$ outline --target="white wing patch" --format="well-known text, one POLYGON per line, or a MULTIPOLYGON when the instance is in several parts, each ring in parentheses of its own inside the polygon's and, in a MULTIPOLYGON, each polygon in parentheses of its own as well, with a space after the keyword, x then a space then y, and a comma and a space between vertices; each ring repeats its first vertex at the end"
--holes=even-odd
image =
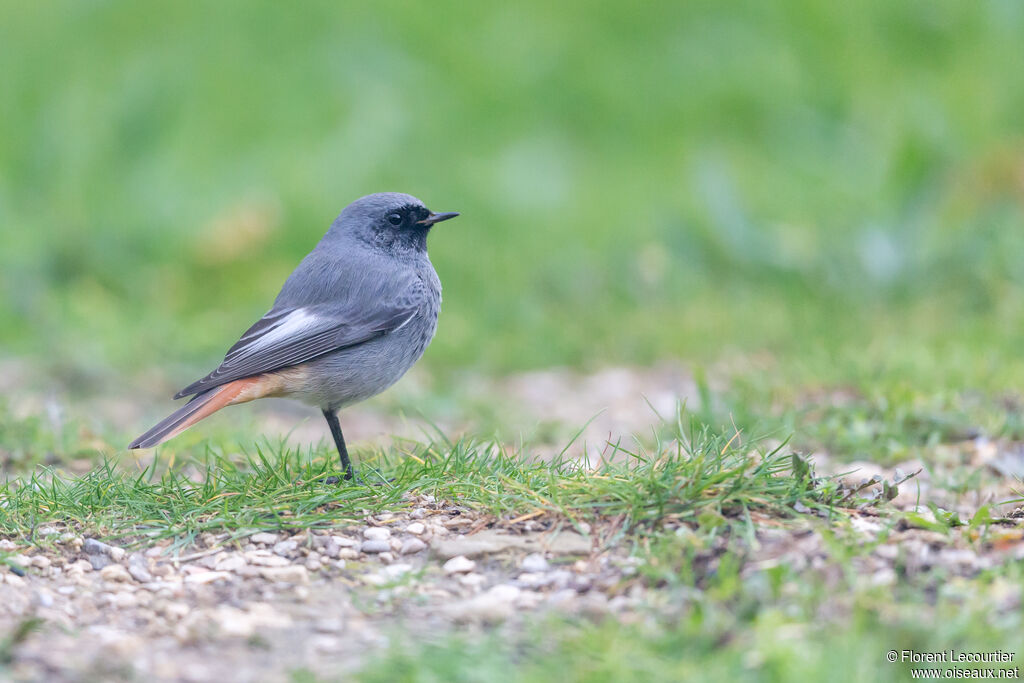
POLYGON ((236 358, 247 356, 260 350, 277 345, 286 340, 301 337, 303 333, 317 326, 321 318, 305 309, 299 308, 283 317, 269 329, 238 350, 236 358))

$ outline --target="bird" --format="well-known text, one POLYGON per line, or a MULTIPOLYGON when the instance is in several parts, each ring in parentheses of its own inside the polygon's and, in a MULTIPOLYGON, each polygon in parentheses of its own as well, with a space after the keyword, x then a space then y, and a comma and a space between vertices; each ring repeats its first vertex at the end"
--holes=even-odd
POLYGON ((289 397, 320 409, 332 435, 346 481, 355 477, 338 416, 340 409, 373 397, 393 385, 420 359, 436 332, 441 303, 441 282, 427 254, 427 237, 435 224, 457 217, 459 212, 431 212, 418 198, 404 193, 384 192, 363 196, 345 207, 316 246, 288 277, 269 311, 241 335, 215 370, 176 393, 175 399, 190 397, 187 403, 129 444, 129 449, 154 448, 224 407, 267 397, 289 397))

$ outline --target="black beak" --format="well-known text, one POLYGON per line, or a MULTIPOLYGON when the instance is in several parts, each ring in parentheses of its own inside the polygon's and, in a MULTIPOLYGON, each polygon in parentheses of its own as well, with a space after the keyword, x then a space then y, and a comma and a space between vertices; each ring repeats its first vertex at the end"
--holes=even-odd
POLYGON ((461 215, 457 212, 433 213, 432 211, 428 217, 417 222, 418 225, 431 226, 438 223, 461 215))

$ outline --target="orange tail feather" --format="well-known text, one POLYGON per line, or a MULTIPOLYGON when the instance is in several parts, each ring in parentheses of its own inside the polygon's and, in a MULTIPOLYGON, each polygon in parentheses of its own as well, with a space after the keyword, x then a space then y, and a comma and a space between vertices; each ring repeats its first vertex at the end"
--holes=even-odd
POLYGON ((188 403, 156 425, 129 445, 129 449, 147 448, 155 446, 179 434, 201 420, 229 405, 245 402, 271 394, 280 388, 273 376, 262 375, 238 380, 196 395, 188 403))

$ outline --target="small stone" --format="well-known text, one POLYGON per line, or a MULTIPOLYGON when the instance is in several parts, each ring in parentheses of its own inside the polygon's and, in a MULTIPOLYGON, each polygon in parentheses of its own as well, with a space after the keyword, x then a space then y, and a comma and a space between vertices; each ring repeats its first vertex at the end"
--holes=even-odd
POLYGON ((258 566, 269 567, 281 567, 291 564, 286 558, 275 555, 271 555, 263 551, 257 551, 252 553, 248 553, 244 556, 248 563, 258 566))
POLYGON ((339 562, 344 563, 345 560, 350 560, 359 558, 359 551, 354 548, 341 548, 338 554, 338 558, 339 562))
POLYGON ((405 532, 415 535, 420 535, 424 533, 426 529, 425 525, 421 522, 413 522, 406 526, 405 532))
POLYGON ((68 568, 69 573, 77 573, 79 574, 93 571, 93 566, 87 559, 79 559, 69 565, 68 568))
POLYGON ((412 510, 409 515, 411 519, 422 519, 426 517, 426 510, 421 507, 412 510))
POLYGON ((128 582, 132 580, 131 576, 124 566, 117 564, 109 564, 100 570, 100 575, 105 581, 118 582, 128 582))
POLYGON ((319 571, 323 566, 319 558, 315 557, 310 557, 306 559, 306 560, 304 565, 306 569, 312 572, 319 571))
POLYGON ((234 554, 229 554, 219 560, 215 567, 216 570, 221 571, 235 571, 247 565, 245 558, 240 555, 234 554))
POLYGON ((12 573, 6 573, 2 578, 7 584, 17 588, 24 588, 27 586, 27 582, 23 578, 16 575, 12 573))
POLYGON ((389 539, 391 535, 391 533, 389 529, 385 527, 369 527, 362 532, 365 539, 378 541, 389 539))
POLYGON ((335 535, 331 536, 331 540, 336 543, 340 547, 356 547, 360 545, 360 541, 344 536, 335 535))
POLYGON ((451 574, 471 572, 475 568, 476 563, 464 556, 459 555, 451 558, 443 566, 443 570, 445 574, 451 574))
POLYGON ((161 577, 165 577, 172 573, 172 567, 168 564, 158 564, 150 568, 151 573, 155 576, 161 577))
POLYGON ((232 574, 222 571, 203 571, 187 575, 184 580, 187 584, 204 585, 218 581, 231 579, 232 574))
POLYGON ((31 566, 41 569, 45 569, 50 567, 51 563, 50 559, 42 555, 37 555, 30 558, 30 562, 31 566))
POLYGON ((402 555, 412 554, 420 552, 426 549, 428 545, 418 538, 409 538, 404 541, 401 546, 399 552, 402 555))
POLYGON ((290 565, 285 567, 265 567, 260 570, 260 574, 266 579, 270 581, 299 584, 305 584, 309 582, 308 570, 304 566, 298 565, 290 565))
POLYGON ((382 562, 386 563, 390 563, 394 561, 394 556, 392 552, 388 551, 389 552, 383 552, 378 555, 378 557, 382 562))
POLYGON ((9 552, 16 550, 16 545, 8 539, 0 539, 0 551, 9 552))
POLYGON ((104 543, 96 539, 90 538, 85 538, 83 544, 83 550, 88 555, 104 555, 117 562, 121 561, 127 553, 124 549, 104 543))
POLYGON ((127 571, 134 580, 143 583, 148 583, 153 581, 153 576, 148 570, 145 565, 137 563, 130 563, 127 571))
POLYGON ((544 572, 549 569, 549 564, 542 553, 531 553, 524 558, 521 564, 521 567, 524 572, 537 573, 544 572))
POLYGON ((259 532, 249 537, 249 540, 253 543, 268 545, 275 545, 279 540, 278 534, 267 532, 259 532))
POLYGON ((389 541, 384 539, 372 539, 364 542, 360 548, 363 553, 383 553, 388 552, 392 549, 389 541))
POLYGON ((273 549, 274 553, 281 556, 287 556, 297 550, 298 544, 295 540, 286 540, 274 544, 273 549))
POLYGON ((212 555, 207 555, 196 560, 194 565, 210 569, 215 569, 218 561, 223 553, 219 552, 212 555))
POLYGON ((107 555, 89 554, 87 557, 88 561, 93 569, 98 571, 111 564, 111 560, 107 555))

